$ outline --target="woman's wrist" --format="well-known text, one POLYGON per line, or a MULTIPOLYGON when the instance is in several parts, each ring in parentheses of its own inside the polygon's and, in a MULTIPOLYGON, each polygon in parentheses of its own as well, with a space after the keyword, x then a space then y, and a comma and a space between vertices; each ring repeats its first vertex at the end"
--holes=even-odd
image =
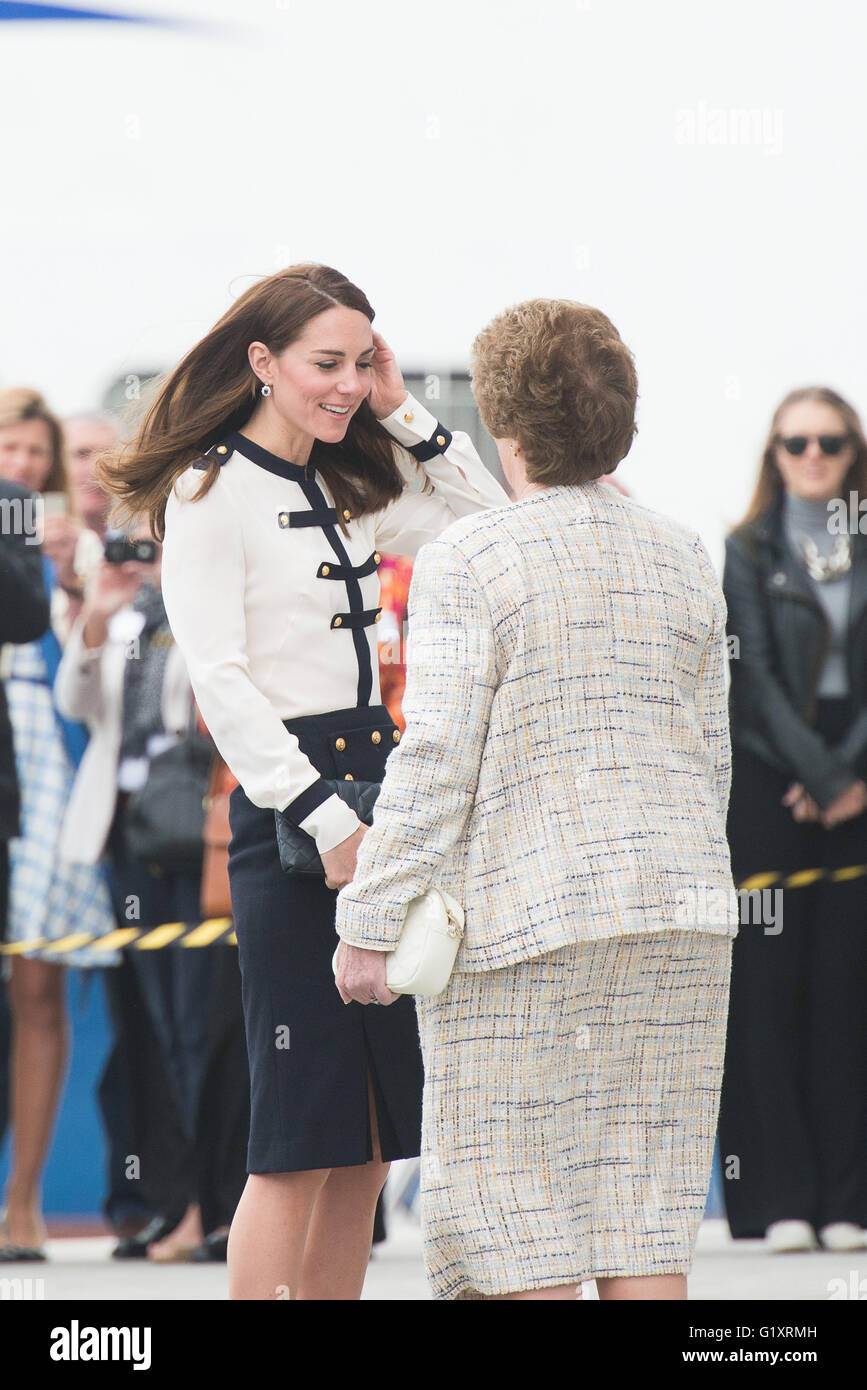
POLYGON ((377 419, 381 422, 387 419, 397 411, 402 406, 409 396, 409 392, 405 389, 401 396, 394 401, 389 408, 385 409, 382 414, 377 414, 377 419))

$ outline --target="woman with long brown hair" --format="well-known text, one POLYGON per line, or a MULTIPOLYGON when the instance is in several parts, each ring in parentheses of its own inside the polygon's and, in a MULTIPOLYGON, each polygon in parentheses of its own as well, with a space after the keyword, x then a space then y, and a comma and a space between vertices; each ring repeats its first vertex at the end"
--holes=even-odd
MULTIPOLYGON (((171 374, 145 417, 136 440, 103 474, 130 511, 148 510, 156 536, 164 537, 163 594, 175 637, 182 648, 203 718, 239 785, 231 799, 230 879, 241 970, 251 1078, 249 1176, 228 1241, 231 1296, 238 1298, 358 1298, 369 1258, 374 1211, 391 1160, 419 1153, 422 1073, 413 1000, 405 997, 388 1009, 342 1003, 332 973, 336 891, 350 880, 365 825, 334 788, 336 782, 378 781, 400 733, 379 699, 377 647, 380 548, 411 555, 455 518, 508 500, 463 434, 452 433, 407 393, 393 355, 371 325, 374 313, 365 295, 338 271, 303 264, 277 273, 249 288, 171 374), (283 873, 276 845, 275 810, 311 837, 322 860, 325 878, 283 873)), ((370 952, 358 951, 358 970, 370 970, 370 952)), ((369 1003, 388 1002, 371 986, 369 1003)))
POLYGON ((789 393, 774 413, 748 515, 728 538, 724 583, 729 612, 733 774, 728 826, 735 880, 742 888, 765 891, 741 898, 741 924, 734 948, 730 1012, 719 1130, 728 1220, 735 1238, 764 1237, 771 1253, 814 1247, 844 1251, 864 1245, 867 1208, 867 939, 867 678, 867 523, 859 508, 867 495, 867 444, 859 418, 849 403, 827 387, 806 387, 789 393))
POLYGON ((112 931, 115 924, 104 864, 75 864, 60 855, 64 817, 86 738, 84 726, 61 718, 53 697, 53 682, 61 657, 62 626, 58 620, 59 607, 68 614, 81 604, 80 579, 74 568, 76 543, 84 529, 69 490, 62 426, 39 392, 23 386, 0 392, 0 476, 29 488, 42 512, 49 494, 56 511, 42 518, 44 575, 52 609, 52 624, 40 639, 15 647, 4 672, 21 798, 21 833, 9 843, 10 867, 7 939, 19 948, 8 962, 12 1042, 10 1068, 12 1155, 0 1235, 0 1263, 45 1258, 40 1184, 65 1076, 68 1042, 63 965, 96 967, 117 964, 117 953, 89 945, 58 955, 51 944, 79 932, 99 937, 112 931))

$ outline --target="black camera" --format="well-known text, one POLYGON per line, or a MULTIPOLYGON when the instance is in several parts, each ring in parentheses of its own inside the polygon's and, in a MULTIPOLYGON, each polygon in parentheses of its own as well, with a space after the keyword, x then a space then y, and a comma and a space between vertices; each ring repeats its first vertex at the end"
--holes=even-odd
POLYGON ((155 562, 157 554, 157 543, 152 540, 131 540, 125 537, 107 539, 104 544, 104 552, 106 560, 113 564, 121 564, 131 561, 147 564, 151 564, 155 562))

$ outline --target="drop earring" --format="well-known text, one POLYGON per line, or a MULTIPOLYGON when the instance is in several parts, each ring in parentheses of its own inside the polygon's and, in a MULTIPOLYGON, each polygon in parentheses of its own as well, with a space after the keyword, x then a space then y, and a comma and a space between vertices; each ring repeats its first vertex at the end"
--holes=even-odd
POLYGON ((266 383, 261 386, 261 395, 264 397, 270 396, 271 392, 271 386, 266 383))

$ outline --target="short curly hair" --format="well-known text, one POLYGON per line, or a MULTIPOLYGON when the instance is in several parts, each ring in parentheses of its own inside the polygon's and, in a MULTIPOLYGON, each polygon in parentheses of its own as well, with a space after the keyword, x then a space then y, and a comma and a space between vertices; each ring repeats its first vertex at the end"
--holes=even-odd
POLYGON ((474 340, 471 365, 472 389, 485 428, 495 438, 515 438, 526 457, 528 480, 544 485, 576 485, 612 472, 630 449, 636 429, 637 378, 633 356, 606 315, 597 309, 571 300, 533 299, 513 306, 494 318, 474 340))

